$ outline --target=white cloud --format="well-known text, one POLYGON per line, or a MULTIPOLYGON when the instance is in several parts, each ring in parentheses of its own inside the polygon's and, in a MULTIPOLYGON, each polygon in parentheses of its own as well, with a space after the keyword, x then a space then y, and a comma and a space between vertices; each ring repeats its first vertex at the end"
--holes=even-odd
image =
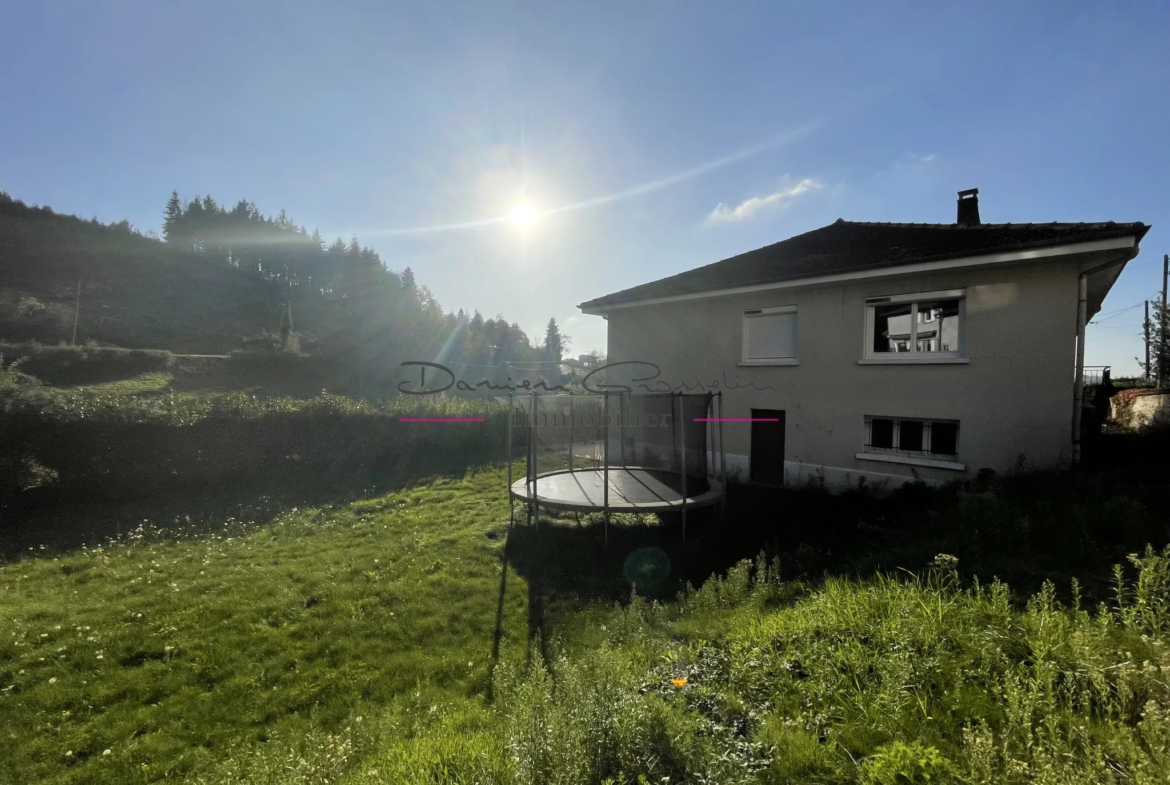
POLYGON ((889 167, 876 173, 876 176, 881 176, 899 173, 913 172, 921 170, 932 163, 936 158, 936 154, 932 153, 928 154, 908 153, 903 156, 889 167))
POLYGON ((710 213, 707 220, 716 223, 739 223, 751 218, 760 211, 774 209, 785 206, 798 197, 824 186, 820 182, 811 178, 806 178, 792 185, 784 187, 768 195, 750 197, 733 208, 721 203, 710 213))

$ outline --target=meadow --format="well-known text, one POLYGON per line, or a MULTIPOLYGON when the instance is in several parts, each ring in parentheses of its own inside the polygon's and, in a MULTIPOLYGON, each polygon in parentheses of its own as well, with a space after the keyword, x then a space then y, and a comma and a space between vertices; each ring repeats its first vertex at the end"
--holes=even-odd
POLYGON ((1074 583, 1046 584, 1030 599, 958 569, 963 565, 944 554, 914 570, 813 576, 789 555, 746 561, 662 601, 632 593, 620 570, 649 549, 683 579, 721 530, 683 546, 674 527, 623 518, 604 547, 596 521, 544 520, 540 531, 510 526, 502 468, 433 480, 352 503, 284 511, 273 520, 225 520, 216 532, 139 531, 67 552, 36 551, 0 567, 0 774, 2 782, 401 783, 1165 782, 1170 773, 1170 552, 1146 552, 1118 565, 1108 599, 1086 602, 1074 583), (567 562, 595 564, 594 587, 559 582, 567 562))
POLYGON ((1166 434, 1113 434, 1102 443, 1097 466, 1075 472, 1018 472, 938 489, 912 484, 892 494, 732 486, 725 519, 692 520, 685 543, 676 522, 618 515, 606 533, 597 516, 542 517, 539 527, 509 523, 501 406, 454 401, 362 401, 331 395, 289 398, 175 388, 175 358, 156 353, 96 357, 64 350, 39 355, 40 373, 62 384, 80 372, 88 384, 50 387, 10 363, 0 371, 0 469, 0 783, 495 783, 517 785, 556 783, 1158 783, 1170 780, 1170 553, 1145 546, 1170 542, 1170 490, 1165 483, 1166 434), (403 416, 470 416, 488 418, 477 430, 409 429, 403 416), (120 365, 105 381, 94 378, 91 362, 120 365))

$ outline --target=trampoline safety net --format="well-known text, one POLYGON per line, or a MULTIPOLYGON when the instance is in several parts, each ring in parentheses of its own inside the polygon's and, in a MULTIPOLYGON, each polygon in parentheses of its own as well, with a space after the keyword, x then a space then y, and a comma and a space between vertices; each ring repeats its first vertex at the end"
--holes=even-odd
POLYGON ((712 417, 712 393, 613 394, 536 394, 514 397, 512 417, 513 455, 526 454, 526 477, 516 484, 529 498, 534 492, 539 503, 573 509, 670 509, 718 491, 718 483, 710 479, 719 468, 712 447, 715 437, 708 419, 712 417))

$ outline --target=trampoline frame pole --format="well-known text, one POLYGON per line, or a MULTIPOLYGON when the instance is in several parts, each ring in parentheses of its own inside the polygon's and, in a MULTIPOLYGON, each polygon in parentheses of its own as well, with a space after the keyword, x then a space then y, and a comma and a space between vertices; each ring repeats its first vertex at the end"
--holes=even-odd
POLYGON ((626 394, 622 393, 619 398, 619 423, 620 455, 623 468, 629 465, 626 454, 625 423, 627 407, 626 400, 626 394))
POLYGON ((510 509, 509 532, 514 524, 514 496, 512 492, 512 484, 513 480, 512 471, 512 419, 514 415, 513 400, 513 393, 509 391, 506 430, 506 439, 507 443, 506 448, 508 494, 510 509))
POLYGON ((533 448, 533 466, 531 474, 532 484, 532 498, 533 524, 536 530, 539 531, 539 525, 538 492, 537 488, 538 476, 537 455, 539 447, 536 434, 538 407, 538 395, 534 390, 533 395, 533 421, 530 428, 530 437, 533 448))
POLYGON ((571 393, 569 395, 569 444, 568 465, 571 473, 573 470, 573 433, 574 429, 573 406, 573 397, 571 393))
POLYGON ((603 533, 605 544, 608 544, 608 533, 609 511, 608 501, 609 497, 608 471, 609 467, 609 430, 610 426, 609 415, 609 392, 604 393, 603 426, 602 430, 604 442, 603 449, 603 533))
POLYGON ((720 500, 720 519, 721 523, 725 523, 727 485, 726 462, 724 439, 723 414, 723 394, 721 390, 718 394, 718 401, 717 412, 720 456, 721 491, 720 500))
POLYGON ((686 448, 685 433, 685 425, 682 421, 684 409, 683 402, 683 393, 678 393, 679 429, 680 468, 682 495, 681 523, 682 529, 682 541, 686 542, 687 502, 687 485, 686 448))

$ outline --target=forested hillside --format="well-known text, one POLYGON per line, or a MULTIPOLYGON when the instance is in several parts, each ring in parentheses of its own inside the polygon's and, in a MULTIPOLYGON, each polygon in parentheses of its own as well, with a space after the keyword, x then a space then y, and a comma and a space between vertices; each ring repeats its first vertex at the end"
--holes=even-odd
POLYGON ((559 337, 545 349, 534 345, 515 322, 472 314, 446 312, 409 268, 392 271, 373 249, 361 245, 357 237, 330 243, 289 219, 283 211, 275 218, 263 215, 255 204, 243 200, 227 209, 208 196, 183 202, 174 192, 164 206, 163 238, 139 232, 125 222, 107 225, 23 203, 0 191, 0 339, 11 341, 73 342, 76 309, 76 342, 213 354, 240 350, 324 358, 347 365, 338 391, 360 394, 386 392, 404 359, 438 361, 462 371, 459 375, 501 382, 517 371, 505 367, 509 362, 554 371, 561 349, 559 337))

